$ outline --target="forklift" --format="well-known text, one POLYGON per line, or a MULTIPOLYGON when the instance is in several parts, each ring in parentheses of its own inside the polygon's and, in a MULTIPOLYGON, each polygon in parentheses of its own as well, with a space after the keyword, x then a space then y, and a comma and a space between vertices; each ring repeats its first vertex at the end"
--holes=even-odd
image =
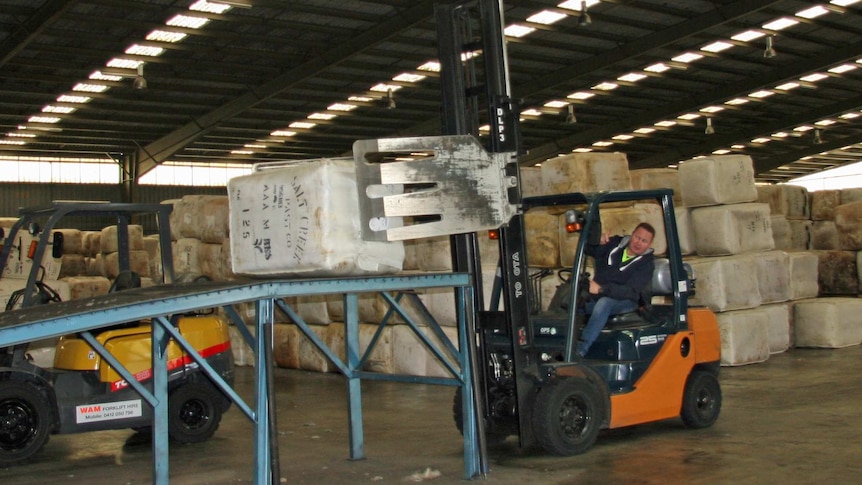
MULTIPOLYGON (((28 343, 0 349, 0 467, 27 461, 42 449, 51 435, 114 429, 131 429, 141 432, 150 431, 154 410, 114 367, 115 361, 152 391, 152 334, 150 321, 132 321, 61 337, 56 344, 53 366, 43 367, 36 364, 28 352, 28 343)), ((69 201, 53 203, 45 207, 20 209, 19 219, 6 235, 0 256, 0 274, 13 261, 26 278, 24 286, 10 294, 6 311, 60 302, 60 294, 45 281, 46 266, 63 256, 63 233, 52 231, 61 219, 72 216, 111 217, 117 220, 118 255, 120 272, 108 292, 122 291, 130 297, 141 284, 140 276, 130 270, 128 225, 133 216, 156 214, 160 237, 164 283, 179 284, 185 279, 174 275, 170 243, 169 215, 173 206, 161 204, 131 204, 69 201), (32 243, 25 246, 25 232, 32 236, 32 243)), ((201 443, 213 436, 231 403, 176 341, 170 340, 166 349, 168 364, 168 435, 175 443, 201 443)), ((170 322, 220 376, 230 384, 233 380, 234 366, 227 321, 215 314, 171 315, 170 322)))
MULTIPOLYGON (((522 198, 518 157, 520 153, 518 102, 511 96, 501 2, 497 0, 438 5, 436 11, 443 103, 443 135, 480 135, 479 124, 487 122, 486 150, 510 156, 504 173, 516 181, 508 191, 508 201, 521 209, 497 231, 500 245, 497 291, 502 297, 501 311, 494 296, 487 310, 477 310, 474 337, 474 370, 472 383, 480 466, 487 471, 487 445, 517 434, 522 448, 537 444, 553 455, 573 455, 586 452, 595 442, 600 430, 680 417, 689 427, 701 428, 714 424, 722 408, 718 376, 721 346, 716 316, 706 308, 688 307, 688 297, 694 294, 694 278, 682 263, 671 190, 581 193, 522 198), (576 351, 579 330, 584 323, 584 299, 588 297, 587 242, 596 243, 601 234, 601 209, 608 204, 649 200, 661 205, 668 249, 664 259, 657 259, 649 293, 638 311, 612 317, 598 339, 583 358, 576 351), (581 231, 571 268, 560 273, 563 280, 549 308, 540 308, 530 277, 524 214, 534 208, 559 207, 566 214, 567 227, 581 231), (664 300, 653 305, 653 296, 664 300)), ((451 236, 453 269, 473 276, 474 288, 483 288, 476 232, 451 236)), ((462 402, 462 386, 455 390, 454 421, 463 434, 464 414, 471 407, 462 402)), ((474 309, 487 308, 481 291, 474 291, 474 309)))

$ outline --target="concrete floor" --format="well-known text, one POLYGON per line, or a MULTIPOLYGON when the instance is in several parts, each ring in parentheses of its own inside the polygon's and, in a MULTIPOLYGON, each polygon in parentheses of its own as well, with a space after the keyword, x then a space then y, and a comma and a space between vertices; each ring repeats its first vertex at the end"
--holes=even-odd
MULTIPOLYGON (((862 449, 860 445, 862 388, 862 346, 836 350, 795 350, 770 357, 766 363, 722 370, 723 413, 712 429, 687 430, 678 419, 601 433, 595 447, 584 455, 566 458, 548 456, 539 450, 520 450, 513 438, 490 452, 492 466, 485 482, 497 484, 675 484, 858 483, 862 472, 862 449)), ((452 483, 463 482, 463 444, 451 420, 452 389, 446 387, 369 381, 362 383, 366 460, 348 461, 345 381, 338 374, 325 375, 280 369, 276 371, 282 483, 314 484, 431 482, 452 483), (427 472, 433 479, 413 476, 427 472)), ((108 431, 76 435, 53 436, 44 450, 27 464, 0 470, 0 484, 151 484, 150 442, 129 431, 108 431)), ((203 444, 171 447, 171 484, 249 484, 253 474, 252 425, 239 411, 231 409, 213 439, 203 444)), ((240 367, 236 387, 243 396, 251 394, 252 369, 240 367)))

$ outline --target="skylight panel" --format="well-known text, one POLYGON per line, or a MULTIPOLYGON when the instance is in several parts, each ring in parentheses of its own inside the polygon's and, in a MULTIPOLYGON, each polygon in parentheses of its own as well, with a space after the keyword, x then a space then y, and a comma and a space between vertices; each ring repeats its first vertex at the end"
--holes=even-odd
POLYGON ((717 41, 702 47, 700 50, 702 51, 716 53, 733 47, 733 44, 725 41, 717 41))
POLYGON ((543 106, 551 108, 560 108, 565 107, 570 104, 569 102, 561 100, 553 100, 544 104, 543 106))
POLYGON ((593 93, 581 91, 577 92, 567 95, 567 98, 571 99, 580 100, 586 100, 596 95, 593 93))
POLYGON ((171 26, 193 29, 199 29, 209 22, 208 18, 178 14, 166 22, 166 25, 171 26))
POLYGON ((695 53, 689 52, 690 53, 685 53, 672 58, 672 60, 677 62, 684 63, 689 63, 703 58, 703 55, 695 53))
POLYGON ((381 92, 396 91, 402 88, 402 86, 393 84, 381 83, 373 86, 368 90, 375 92, 381 92))
POLYGON ((523 37, 535 31, 535 28, 521 25, 517 24, 512 24, 504 29, 504 34, 507 36, 517 38, 523 37))
POLYGON ((820 5, 817 5, 798 12, 795 15, 802 18, 810 19, 818 17, 825 14, 829 13, 829 10, 824 7, 820 5))
POLYGON ((180 32, 171 32, 163 30, 155 30, 146 35, 146 40, 159 42, 174 43, 178 42, 184 39, 188 35, 180 32))
POLYGON ((646 75, 641 73, 634 72, 621 76, 616 79, 620 81, 631 82, 636 82, 643 79, 647 77, 646 75))
POLYGON ((762 25, 762 28, 769 30, 778 31, 790 27, 799 23, 799 21, 791 18, 785 17, 780 18, 762 25))
POLYGON ((407 73, 402 73, 392 78, 393 81, 400 82, 415 83, 420 81, 426 78, 426 76, 417 74, 407 73))
POLYGON ((328 106, 326 110, 335 111, 351 111, 359 107, 356 105, 344 103, 335 103, 328 106))
POLYGON ((417 71, 418 70, 433 72, 441 72, 441 66, 440 62, 436 61, 429 61, 417 67, 417 71))
POLYGON ((618 86, 618 84, 610 82, 603 82, 596 85, 592 86, 591 90, 592 89, 604 91, 608 91, 616 89, 618 86))
POLYGON ((125 53, 131 55, 149 56, 153 57, 161 55, 165 49, 160 47, 150 46, 146 46, 135 44, 125 50, 125 53))
POLYGON ((733 40, 744 42, 748 42, 762 37, 766 35, 765 33, 755 30, 748 30, 735 35, 730 38, 733 40))
POLYGON ((529 22, 541 24, 545 25, 549 25, 554 23, 568 16, 565 14, 548 10, 543 11, 538 13, 531 16, 526 19, 529 22))
POLYGON ((828 78, 828 75, 820 73, 815 73, 800 78, 801 81, 810 82, 815 82, 828 78))
POLYGON ((108 90, 109 86, 104 85, 100 84, 82 83, 77 83, 72 89, 73 91, 86 92, 100 93, 108 90))
POLYGON ((851 71, 857 69, 858 66, 857 66, 850 64, 842 64, 844 65, 837 66, 828 70, 828 72, 839 74, 851 71))
POLYGON ((190 5, 189 10, 205 12, 212 13, 221 14, 230 9, 232 7, 229 5, 216 2, 209 2, 205 0, 200 0, 190 5))
POLYGON ((288 125, 289 128, 308 129, 310 129, 317 125, 316 123, 300 121, 297 121, 292 123, 288 125))
POLYGON ((657 63, 646 67, 644 70, 645 71, 651 72, 658 73, 664 72, 671 69, 671 67, 663 63, 657 63))

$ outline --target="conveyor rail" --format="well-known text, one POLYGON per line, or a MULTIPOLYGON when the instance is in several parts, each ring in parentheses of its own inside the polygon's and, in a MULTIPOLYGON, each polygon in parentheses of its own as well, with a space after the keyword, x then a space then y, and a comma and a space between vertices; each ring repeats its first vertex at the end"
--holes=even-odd
MULTIPOLYGON (((170 324, 168 316, 215 307, 226 307, 243 302, 257 302, 256 336, 268 335, 265 326, 273 323, 276 304, 284 311, 291 312, 281 301, 283 297, 331 294, 344 294, 346 362, 341 362, 301 321, 297 322, 305 334, 336 363, 348 381, 350 459, 364 459, 360 378, 371 378, 422 383, 464 386, 464 436, 465 478, 472 478, 478 474, 478 451, 475 444, 476 423, 471 417, 475 415, 472 402, 471 367, 467 352, 456 352, 458 368, 443 362, 453 375, 453 379, 376 374, 361 371, 362 360, 359 343, 358 293, 395 292, 417 289, 448 287, 455 288, 459 339, 458 348, 466 349, 468 345, 465 328, 474 313, 467 307, 472 300, 472 288, 469 275, 461 273, 442 273, 390 276, 356 277, 333 279, 249 280, 157 286, 136 289, 88 298, 26 308, 0 313, 0 348, 73 333, 87 332, 108 326, 152 318, 153 364, 153 393, 135 381, 109 354, 104 356, 154 408, 153 445, 153 483, 168 484, 167 389, 167 366, 164 348, 168 339, 173 338, 188 352, 193 349, 170 324)), ((255 428, 255 484, 262 485, 277 482, 280 477, 272 477, 270 438, 270 417, 267 407, 271 390, 267 388, 272 364, 265 339, 253 337, 246 332, 244 336, 253 349, 256 375, 254 404, 248 406, 194 351, 192 357, 252 421, 255 428)), ((442 352, 426 339, 421 340, 440 360, 442 352)), ((386 298, 394 311, 402 313, 395 298, 386 298)), ((429 324, 436 333, 442 333, 433 318, 429 324)), ((408 323, 416 330, 415 324, 408 318, 408 323)), ((455 348, 447 344, 450 355, 455 348)), ((96 352, 106 352, 103 347, 96 352)))

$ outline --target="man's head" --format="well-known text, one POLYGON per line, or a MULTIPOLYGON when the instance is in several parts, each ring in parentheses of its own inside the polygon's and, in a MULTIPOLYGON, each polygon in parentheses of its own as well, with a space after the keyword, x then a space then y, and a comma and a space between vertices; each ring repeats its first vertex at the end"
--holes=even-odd
POLYGON ((632 232, 628 246, 628 251, 634 255, 640 255, 645 253, 651 246, 655 234, 655 230, 651 224, 643 222, 639 224, 632 232))

